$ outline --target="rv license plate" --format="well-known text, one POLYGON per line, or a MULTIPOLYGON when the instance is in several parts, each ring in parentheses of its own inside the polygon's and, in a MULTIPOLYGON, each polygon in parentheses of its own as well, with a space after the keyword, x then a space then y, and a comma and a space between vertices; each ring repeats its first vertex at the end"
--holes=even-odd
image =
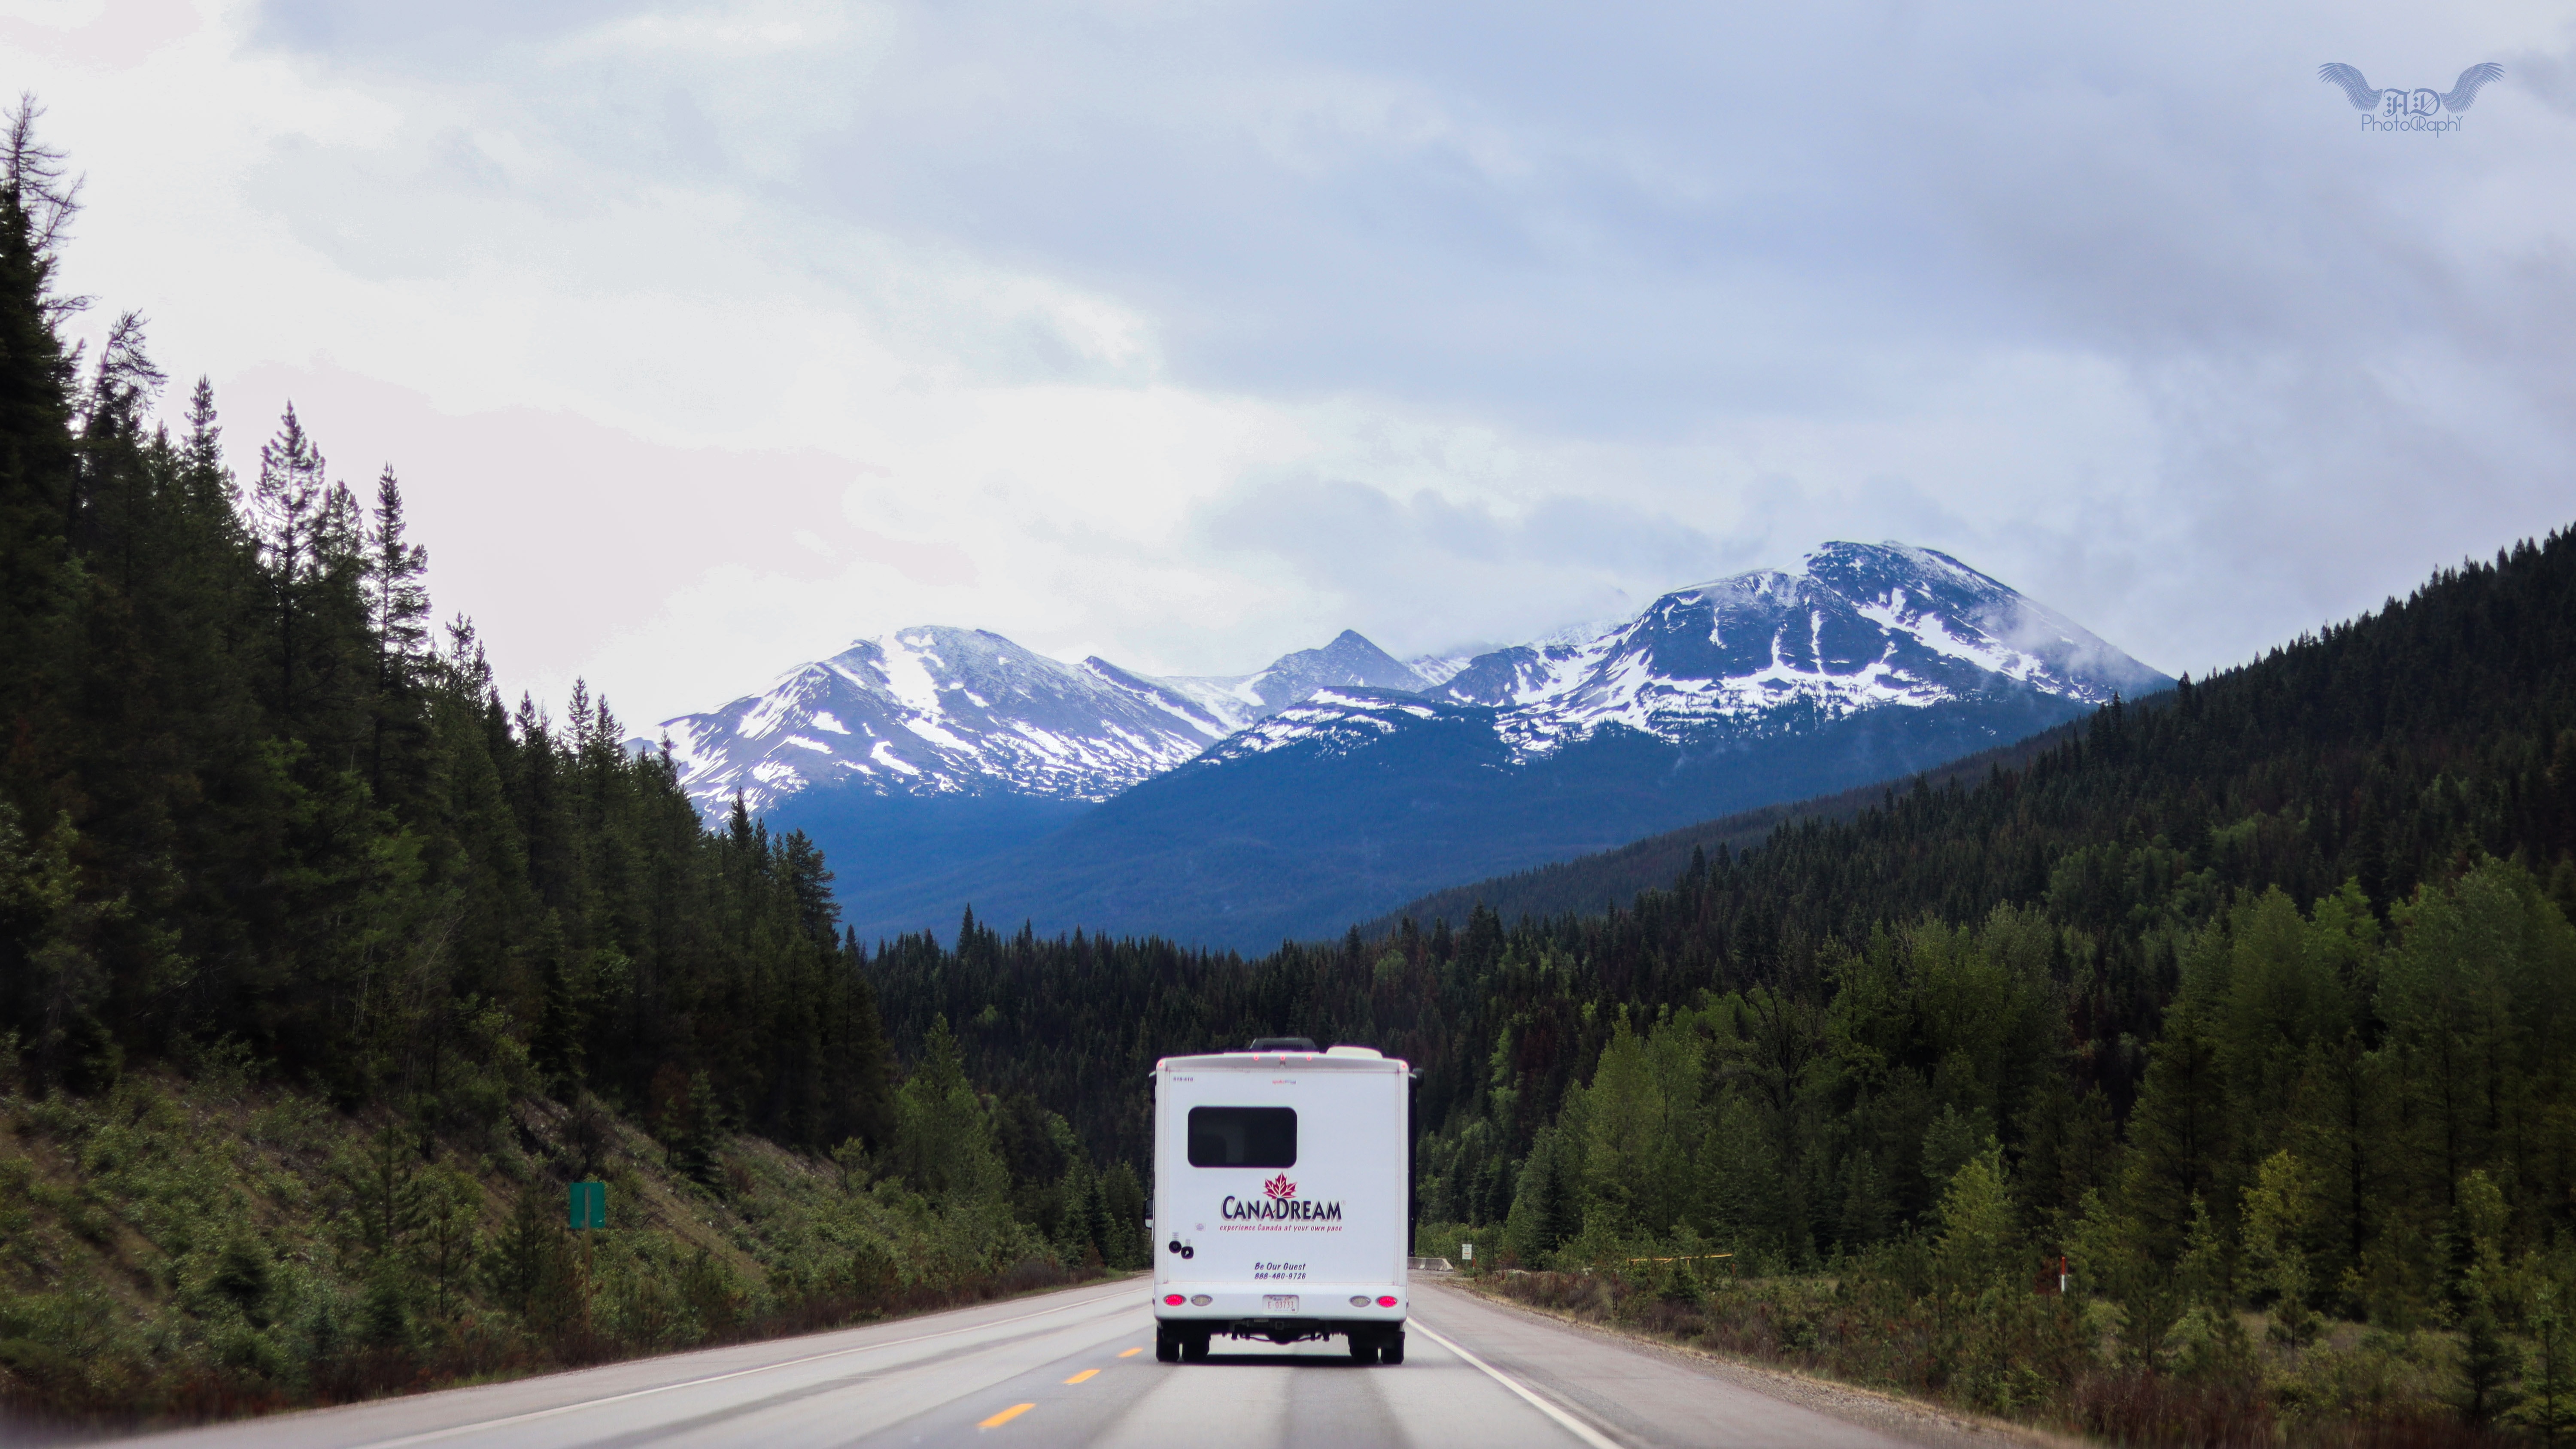
POLYGON ((1278 1311, 1293 1312, 1299 1310, 1299 1295, 1265 1295, 1265 1310, 1270 1311, 1278 1311))

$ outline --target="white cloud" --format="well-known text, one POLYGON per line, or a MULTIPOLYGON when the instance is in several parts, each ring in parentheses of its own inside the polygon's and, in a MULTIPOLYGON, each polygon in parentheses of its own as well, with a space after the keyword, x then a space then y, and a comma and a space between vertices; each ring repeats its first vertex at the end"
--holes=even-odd
POLYGON ((582 672, 637 719, 708 706, 855 635, 924 620, 991 626, 1038 648, 1179 671, 1239 671, 1353 625, 1399 650, 1515 637, 1837 537, 1896 537, 1953 551, 2169 670, 2223 663, 2564 516, 2576 431, 2570 394, 2570 36, 2552 10, 2325 5, 1922 12, 1853 5, 1756 14, 1677 7, 1439 13, 1379 5, 1136 3, 1002 10, 909 4, 275 4, 17 0, 0 6, 0 53, 52 109, 49 131, 93 178, 70 278, 112 308, 142 307, 165 366, 216 379, 240 460, 289 396, 352 479, 391 459, 407 477, 442 605, 476 614, 511 680, 555 694, 582 672), (2453 137, 2367 137, 2313 68, 2335 58, 2409 85, 2491 57, 2509 65, 2453 137))

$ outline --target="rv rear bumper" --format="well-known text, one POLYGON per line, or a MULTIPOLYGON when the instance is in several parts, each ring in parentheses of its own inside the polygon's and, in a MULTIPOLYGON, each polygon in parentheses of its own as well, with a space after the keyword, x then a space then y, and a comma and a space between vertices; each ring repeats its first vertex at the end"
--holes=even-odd
POLYGON ((1238 1319, 1159 1319, 1156 1333, 1184 1340, 1193 1337, 1204 1339, 1226 1338, 1263 1341, 1279 1345, 1340 1337, 1363 1341, 1400 1338, 1406 1326, 1402 1319, 1367 1321, 1349 1318, 1300 1317, 1294 1318, 1238 1319))
POLYGON ((1347 1284, 1241 1285, 1158 1283, 1153 1308, 1156 1320, 1195 1328, 1215 1326, 1226 1322, 1258 1320, 1264 1323, 1349 1322, 1379 1327, 1399 1326, 1406 1320, 1409 1296, 1403 1284, 1347 1284))

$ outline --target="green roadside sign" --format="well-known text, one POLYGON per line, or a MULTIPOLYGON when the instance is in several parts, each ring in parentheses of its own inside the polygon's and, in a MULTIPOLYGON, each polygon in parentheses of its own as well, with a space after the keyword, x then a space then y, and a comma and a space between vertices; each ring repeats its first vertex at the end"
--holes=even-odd
POLYGON ((568 1211, 570 1227, 575 1230, 606 1229, 606 1183, 599 1181, 579 1181, 570 1184, 568 1211))

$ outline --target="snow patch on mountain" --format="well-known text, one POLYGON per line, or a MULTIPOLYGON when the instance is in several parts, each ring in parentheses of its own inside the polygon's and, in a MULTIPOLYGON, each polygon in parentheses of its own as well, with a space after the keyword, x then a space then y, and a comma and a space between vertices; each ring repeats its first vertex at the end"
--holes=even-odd
POLYGON ((1153 677, 1093 657, 1066 665, 986 631, 926 625, 857 641, 839 655, 791 670, 767 691, 662 724, 684 787, 712 816, 739 794, 757 812, 800 790, 833 783, 910 796, 1013 794, 1094 803, 1195 759, 1211 764, 1296 746, 1335 753, 1438 722, 1491 731, 1517 760, 1532 760, 1614 726, 1690 746, 1797 733, 1869 710, 1913 710, 2012 692, 2092 706, 2170 682, 2075 623, 1943 553, 1901 544, 1826 543, 1792 569, 1760 569, 1664 594, 1635 616, 1474 655, 1396 659, 1354 631, 1240 677, 1153 677))
POLYGON ((1420 692, 1435 684, 1404 662, 1393 658, 1357 632, 1346 630, 1322 648, 1299 651, 1281 657, 1264 670, 1246 676, 1179 678, 1164 682, 1205 702, 1210 711, 1231 711, 1236 729, 1308 698, 1318 689, 1336 686, 1357 686, 1420 692))
POLYGON ((1332 684, 1422 689, 1427 682, 1356 633, 1346 632, 1322 648, 1289 654, 1256 674, 1216 678, 1152 678, 1093 656, 1074 666, 1034 653, 995 633, 947 626, 920 626, 857 641, 839 655, 791 670, 768 689, 706 713, 668 720, 661 725, 684 789, 713 817, 728 810, 737 792, 756 813, 803 789, 835 784, 910 796, 1015 794, 1094 803, 1185 761, 1245 726, 1332 684))
MULTIPOLYGON (((1433 701, 1491 709, 1494 729, 1518 760, 1540 757, 1613 725, 1681 744, 1706 744, 1806 730, 1873 709, 1921 709, 2010 690, 2033 692, 2088 706, 2171 682, 2071 621, 1943 553, 1899 544, 1830 543, 1816 550, 1795 570, 1759 569, 1663 595, 1632 619, 1480 654, 1424 692, 1433 701)), ((1325 691, 1200 757, 1207 762, 1307 743, 1327 752, 1401 726, 1400 714, 1380 698, 1325 691)))
POLYGON ((1477 657, 1475 653, 1425 654, 1401 661, 1422 683, 1424 689, 1435 689, 1452 679, 1477 657))
POLYGON ((1358 688, 1321 688, 1303 701, 1251 724, 1205 752, 1192 764, 1204 767, 1295 746, 1318 754, 1347 754, 1419 722, 1484 714, 1488 712, 1435 703, 1416 693, 1358 688))

